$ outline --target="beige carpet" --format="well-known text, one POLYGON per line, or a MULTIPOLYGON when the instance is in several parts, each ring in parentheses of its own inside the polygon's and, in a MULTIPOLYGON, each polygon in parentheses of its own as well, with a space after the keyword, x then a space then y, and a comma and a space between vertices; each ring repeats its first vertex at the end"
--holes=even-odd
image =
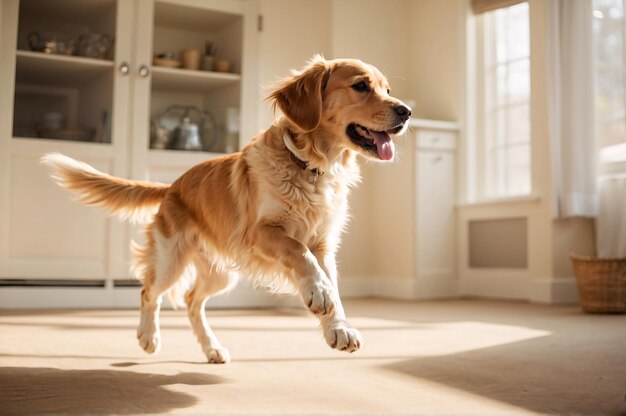
POLYGON ((208 312, 209 320, 223 344, 229 348, 234 361, 226 365, 207 365, 187 324, 185 312, 165 311, 162 318, 163 350, 156 356, 148 356, 137 347, 134 332, 138 317, 136 311, 0 311, 0 414, 51 413, 107 413, 266 414, 309 415, 316 414, 449 415, 530 414, 534 413, 626 415, 626 316, 586 316, 574 307, 551 307, 514 303, 481 301, 403 302, 366 300, 347 302, 346 309, 365 337, 365 348, 353 355, 332 351, 325 344, 313 318, 298 310, 225 310, 208 312))

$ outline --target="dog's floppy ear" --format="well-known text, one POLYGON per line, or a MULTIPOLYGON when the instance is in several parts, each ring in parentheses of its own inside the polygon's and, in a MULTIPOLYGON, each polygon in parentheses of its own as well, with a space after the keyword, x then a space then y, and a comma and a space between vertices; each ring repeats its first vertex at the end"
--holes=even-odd
POLYGON ((278 106, 287 118, 296 125, 304 132, 308 132, 313 130, 320 124, 323 107, 323 98, 324 90, 330 74, 330 68, 326 60, 319 55, 316 55, 303 70, 295 73, 285 80, 281 82, 275 90, 268 98, 273 101, 274 107, 278 106))

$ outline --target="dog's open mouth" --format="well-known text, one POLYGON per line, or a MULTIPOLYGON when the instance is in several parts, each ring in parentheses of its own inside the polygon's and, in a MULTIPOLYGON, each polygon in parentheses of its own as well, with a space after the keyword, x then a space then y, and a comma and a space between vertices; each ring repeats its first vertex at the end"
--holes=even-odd
POLYGON ((396 127, 387 131, 375 131, 358 124, 352 122, 347 129, 347 135, 356 145, 374 154, 382 160, 390 160, 394 158, 395 147, 391 139, 390 134, 394 134, 401 130, 402 126, 396 127))

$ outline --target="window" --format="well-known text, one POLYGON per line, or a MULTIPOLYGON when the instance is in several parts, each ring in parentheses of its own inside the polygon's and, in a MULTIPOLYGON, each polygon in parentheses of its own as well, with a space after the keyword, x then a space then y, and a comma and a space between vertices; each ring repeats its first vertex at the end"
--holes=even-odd
POLYGON ((484 198, 503 197, 529 194, 531 190, 530 127, 530 54, 529 9, 527 2, 485 13, 478 17, 478 96, 479 108, 477 113, 479 118, 478 123, 479 152, 478 156, 479 184, 478 188, 479 196, 484 198))
POLYGON ((625 82, 624 69, 626 56, 625 49, 624 0, 593 0, 593 24, 595 60, 596 131, 602 161, 626 160, 626 119, 625 82))

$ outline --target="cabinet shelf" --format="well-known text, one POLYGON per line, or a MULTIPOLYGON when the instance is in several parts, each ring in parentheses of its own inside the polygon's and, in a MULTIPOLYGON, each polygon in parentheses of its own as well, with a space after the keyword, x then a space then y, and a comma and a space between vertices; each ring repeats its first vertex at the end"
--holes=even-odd
POLYGON ((200 71, 159 67, 152 66, 152 83, 154 89, 181 91, 187 91, 205 93, 227 86, 233 85, 239 83, 242 77, 238 74, 213 72, 211 71, 200 71))
POLYGON ((43 85, 50 85, 66 87, 75 87, 80 86, 108 72, 110 72, 114 65, 112 61, 81 57, 49 54, 19 50, 16 53, 16 82, 21 83, 43 85))

